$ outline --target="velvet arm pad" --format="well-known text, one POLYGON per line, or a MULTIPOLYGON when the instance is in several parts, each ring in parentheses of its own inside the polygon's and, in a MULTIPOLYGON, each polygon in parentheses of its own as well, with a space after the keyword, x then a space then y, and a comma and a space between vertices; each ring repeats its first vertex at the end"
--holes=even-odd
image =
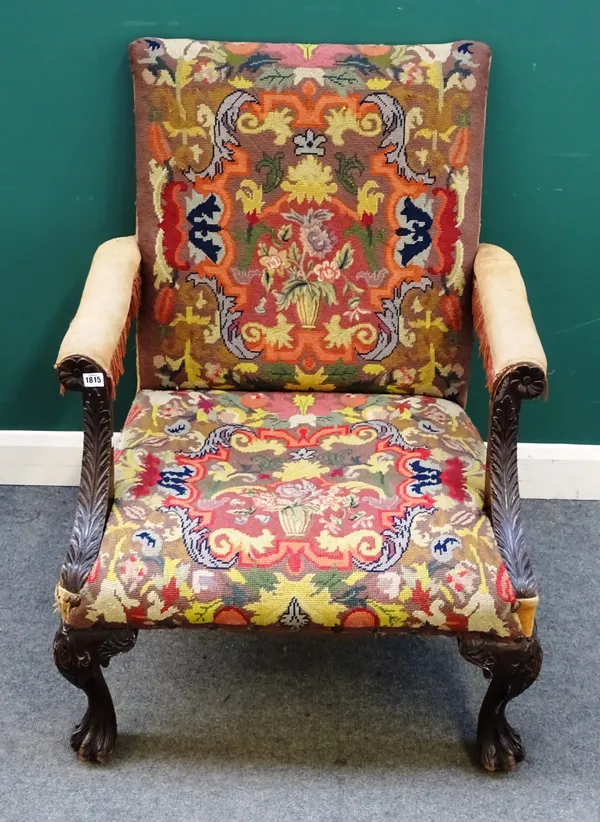
POLYGON ((95 253, 77 312, 64 338, 57 357, 56 367, 60 368, 61 364, 74 357, 84 357, 94 362, 109 376, 111 393, 123 371, 123 360, 128 332, 131 318, 137 314, 140 294, 140 280, 139 276, 140 254, 136 237, 130 236, 110 240, 102 244, 95 253))
POLYGON ((476 331, 479 337, 489 389, 492 393, 502 375, 522 364, 537 366, 543 373, 545 379, 547 368, 546 358, 532 317, 523 280, 517 263, 509 253, 494 245, 481 244, 475 259, 475 281, 473 299, 473 313, 476 331))

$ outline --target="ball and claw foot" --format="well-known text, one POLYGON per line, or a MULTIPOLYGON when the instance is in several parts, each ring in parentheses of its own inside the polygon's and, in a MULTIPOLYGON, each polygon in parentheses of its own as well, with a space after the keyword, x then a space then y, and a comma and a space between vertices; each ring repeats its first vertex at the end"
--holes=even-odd
POLYGON ((81 761, 104 763, 110 756, 114 749, 117 736, 116 718, 113 710, 113 716, 93 717, 88 707, 82 720, 76 725, 70 738, 70 745, 81 761))
POLYGON ((504 715, 497 717, 495 721, 486 725, 478 730, 477 746, 479 761, 486 770, 492 772, 511 772, 525 757, 525 752, 519 732, 511 726, 504 715))
POLYGON ((480 764, 488 771, 510 772, 525 758, 525 751, 519 734, 506 719, 505 710, 508 702, 530 687, 536 680, 540 672, 543 654, 537 635, 510 643, 483 637, 464 637, 459 640, 459 650, 466 659, 482 669, 485 677, 491 680, 479 714, 477 733, 477 747, 480 764))
POLYGON ((84 691, 88 699, 88 707, 82 720, 75 728, 70 739, 71 746, 77 753, 79 759, 88 762, 105 762, 114 749, 117 736, 117 725, 113 702, 102 672, 101 667, 107 667, 112 656, 130 650, 135 643, 137 632, 128 629, 75 631, 61 626, 54 640, 54 659, 59 672, 74 685, 84 691))

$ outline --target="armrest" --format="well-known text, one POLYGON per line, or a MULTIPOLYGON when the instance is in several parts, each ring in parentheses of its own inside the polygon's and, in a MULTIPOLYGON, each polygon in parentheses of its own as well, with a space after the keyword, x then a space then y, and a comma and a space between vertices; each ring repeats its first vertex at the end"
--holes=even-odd
POLYGON ((95 253, 85 285, 79 306, 60 347, 56 365, 63 388, 80 388, 81 369, 73 363, 82 360, 91 361, 91 367, 103 371, 109 378, 111 395, 123 370, 123 360, 130 321, 137 313, 140 295, 140 281, 139 277, 140 253, 136 238, 131 236, 112 239, 102 244, 95 253))
POLYGON ((479 339, 489 388, 492 393, 501 376, 520 365, 527 364, 543 372, 543 385, 537 393, 533 392, 530 396, 536 396, 546 389, 547 362, 530 310, 525 285, 516 261, 508 252, 494 245, 481 244, 474 262, 475 280, 473 299, 473 313, 475 326, 479 339))
POLYGON ((131 319, 137 312, 140 294, 139 266, 140 254, 135 236, 112 239, 101 245, 94 256, 77 313, 64 338, 56 363, 62 388, 81 391, 83 403, 83 429, 84 437, 81 476, 72 535, 56 589, 56 601, 65 622, 70 608, 80 602, 79 594, 97 558, 111 506, 114 486, 112 399, 117 381, 122 372, 127 335, 131 319), (105 379, 90 386, 85 383, 83 374, 100 371, 105 379))
POLYGON ((531 636, 534 630, 536 609, 539 601, 538 587, 525 543, 521 519, 521 506, 518 478, 517 445, 521 400, 537 397, 546 391, 546 358, 533 321, 523 280, 516 262, 509 253, 495 246, 482 244, 475 259, 475 283, 473 297, 473 315, 483 357, 491 396, 486 471, 486 502, 498 546, 516 595, 516 604, 525 637, 531 636))

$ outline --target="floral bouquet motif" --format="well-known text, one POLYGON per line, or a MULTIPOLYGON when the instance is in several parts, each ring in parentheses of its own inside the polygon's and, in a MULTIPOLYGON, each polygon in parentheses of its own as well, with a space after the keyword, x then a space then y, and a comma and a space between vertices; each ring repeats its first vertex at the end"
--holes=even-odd
POLYGON ((349 306, 358 305, 359 297, 363 290, 350 281, 343 272, 353 264, 354 255, 351 243, 347 242, 333 254, 337 236, 325 225, 334 215, 326 209, 309 209, 304 215, 293 210, 281 216, 290 222, 281 227, 272 245, 260 244, 258 248, 259 259, 262 267, 262 283, 267 291, 271 290, 276 277, 287 277, 279 291, 273 290, 278 310, 285 310, 294 305, 303 328, 314 328, 317 320, 322 299, 330 306, 338 303, 334 282, 343 277, 343 294, 349 294, 349 306), (294 240, 294 225, 300 228, 294 240))
POLYGON ((342 506, 347 495, 344 489, 340 489, 336 487, 326 488, 320 488, 310 481, 304 480, 293 483, 284 483, 272 492, 262 492, 255 495, 250 491, 246 492, 248 496, 252 495, 254 511, 259 511, 263 513, 277 513, 282 528, 287 537, 294 538, 303 537, 307 532, 314 515, 323 515, 328 509, 339 510, 342 506))

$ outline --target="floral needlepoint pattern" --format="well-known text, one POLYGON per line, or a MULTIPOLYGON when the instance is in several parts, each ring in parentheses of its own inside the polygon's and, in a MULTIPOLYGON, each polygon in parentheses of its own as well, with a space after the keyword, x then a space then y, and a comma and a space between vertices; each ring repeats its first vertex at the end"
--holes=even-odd
POLYGON ((504 637, 521 637, 514 590, 483 507, 485 447, 464 411, 470 357, 472 265, 478 242, 482 141, 490 50, 478 42, 407 46, 363 46, 211 42, 146 38, 130 45, 136 104, 138 229, 143 283, 138 338, 140 390, 129 413, 117 458, 115 497, 97 559, 67 622, 73 627, 206 625, 281 631, 332 630, 482 632, 504 637))
POLYGON ((208 624, 288 630, 331 629, 481 631, 509 637, 522 633, 514 609, 515 595, 483 508, 484 446, 459 404, 438 398, 344 393, 324 393, 143 390, 137 396, 126 423, 116 466, 115 500, 97 561, 81 594, 81 604, 71 609, 68 624, 83 628, 95 623, 108 625, 167 626, 208 624))
POLYGON ((129 48, 135 88, 138 165, 137 206, 144 295, 139 319, 140 385, 154 389, 308 390, 427 395, 465 403, 471 340, 470 280, 478 241, 484 113, 490 56, 485 44, 464 41, 438 45, 364 46, 210 42, 148 38, 135 41, 129 48))

